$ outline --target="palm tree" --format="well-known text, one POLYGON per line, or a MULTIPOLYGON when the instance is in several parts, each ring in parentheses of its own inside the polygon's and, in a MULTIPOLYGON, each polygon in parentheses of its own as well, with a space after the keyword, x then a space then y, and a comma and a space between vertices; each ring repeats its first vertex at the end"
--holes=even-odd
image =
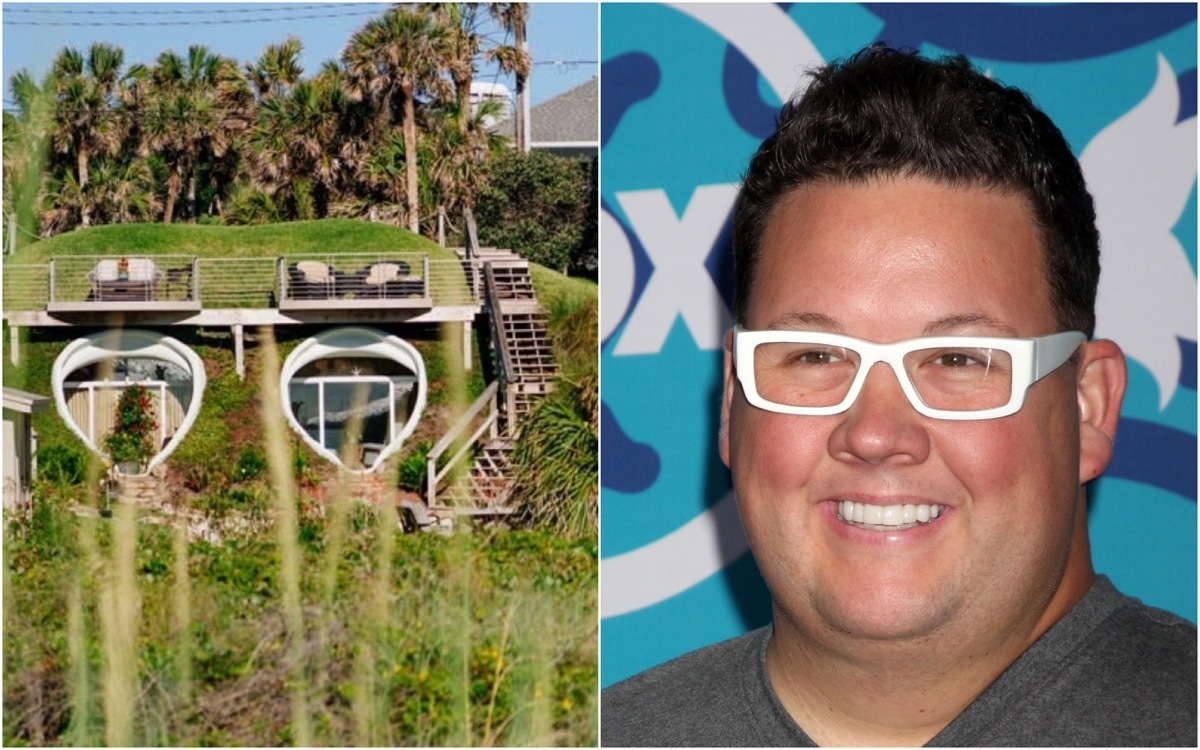
POLYGON ((449 43, 449 31, 429 15, 403 7, 392 7, 383 17, 372 20, 352 36, 343 56, 349 78, 350 92, 357 98, 370 100, 378 115, 378 138, 385 140, 398 111, 402 128, 405 171, 404 197, 407 203, 408 227, 414 234, 419 232, 419 210, 417 148, 416 95, 419 90, 437 94, 442 93, 446 83, 440 74, 445 69, 449 43))
POLYGON ((324 153, 321 158, 329 177, 328 185, 330 209, 338 203, 342 215, 359 215, 363 212, 349 208, 358 204, 364 180, 363 170, 373 147, 371 140, 378 118, 371 108, 371 100, 354 97, 349 73, 340 62, 326 61, 311 81, 320 94, 326 116, 330 120, 326 125, 331 136, 324 138, 324 153))
MULTIPOLYGON (((484 179, 484 166, 488 159, 508 144, 508 139, 487 129, 485 122, 499 118, 502 108, 499 102, 487 101, 482 103, 464 118, 458 103, 439 108, 431 108, 426 111, 426 158, 422 172, 431 188, 428 205, 436 209, 439 218, 473 206, 474 198, 484 179), (459 129, 464 121, 467 127, 459 129)), ((471 109, 469 101, 465 105, 471 109)))
POLYGON ((280 190, 290 197, 293 208, 299 208, 302 196, 309 187, 313 189, 316 202, 312 212, 298 211, 295 218, 313 218, 318 213, 322 215, 335 190, 340 170, 338 152, 340 116, 337 109, 340 92, 317 81, 302 80, 295 84, 286 96, 269 96, 259 104, 256 123, 249 139, 248 160, 257 183, 278 200, 280 190))
POLYGON ((481 4, 477 3, 434 3, 420 3, 419 7, 433 14, 438 21, 448 29, 448 52, 446 67, 455 88, 455 101, 457 105, 459 131, 465 135, 471 118, 470 95, 475 69, 475 61, 480 53, 482 38, 479 29, 481 4))
POLYGON ((126 223, 147 221, 156 215, 161 206, 155 193, 153 175, 147 160, 135 156, 123 158, 120 155, 92 161, 85 199, 98 222, 107 223, 126 223))
POLYGON ((249 88, 234 61, 211 53, 200 44, 189 47, 187 61, 172 51, 161 53, 149 75, 150 94, 143 125, 142 152, 156 152, 170 168, 163 218, 164 223, 171 223, 183 184, 187 180, 190 216, 196 216, 196 168, 203 159, 222 157, 237 135, 247 128, 251 102, 249 88))
MULTIPOLYGON (((52 138, 56 153, 75 156, 75 182, 81 192, 86 192, 89 173, 89 162, 96 155, 115 153, 121 143, 123 124, 116 104, 124 56, 121 48, 101 43, 93 43, 86 59, 76 48, 63 48, 52 65, 51 83, 56 99, 55 124, 52 138)), ((79 219, 82 227, 91 225, 91 210, 87 202, 83 202, 79 219)))
POLYGON ((526 82, 531 71, 532 63, 526 47, 526 31, 531 7, 522 1, 510 3, 493 3, 488 7, 492 15, 506 32, 513 34, 514 42, 512 46, 504 45, 489 50, 487 57, 498 65, 503 72, 514 74, 517 100, 515 121, 516 125, 517 151, 526 152, 529 146, 528 124, 525 117, 526 82))
POLYGON ((270 96, 285 96, 300 81, 303 70, 299 63, 299 56, 303 49, 301 41, 290 35, 283 43, 268 45, 264 51, 256 61, 245 66, 247 78, 259 98, 264 99, 270 96))
POLYGON ((371 219, 382 218, 381 211, 398 217, 398 223, 402 223, 405 213, 403 209, 388 211, 388 207, 376 205, 382 202, 390 202, 398 207, 404 204, 406 194, 404 186, 407 179, 407 165, 417 161, 407 159, 403 135, 394 133, 385 140, 372 141, 359 157, 356 170, 360 188, 364 190, 371 205, 368 215, 371 219))
POLYGON ((93 201, 72 171, 65 171, 58 177, 51 177, 48 181, 41 219, 42 236, 51 236, 65 231, 79 223, 82 211, 90 211, 93 201))

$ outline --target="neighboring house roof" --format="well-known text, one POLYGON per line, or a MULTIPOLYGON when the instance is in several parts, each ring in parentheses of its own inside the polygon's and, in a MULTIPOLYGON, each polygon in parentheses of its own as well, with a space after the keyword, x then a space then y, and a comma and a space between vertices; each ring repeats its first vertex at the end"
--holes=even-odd
POLYGON ((530 116, 531 124, 531 148, 563 146, 599 148, 599 91, 598 78, 594 77, 588 81, 532 108, 530 116))
MULTIPOLYGON (((536 149, 597 154, 599 150, 599 91, 598 78, 594 77, 586 82, 531 108, 530 115, 531 132, 530 149, 536 149)), ((515 137, 515 120, 505 119, 495 126, 494 131, 511 138, 515 137)))

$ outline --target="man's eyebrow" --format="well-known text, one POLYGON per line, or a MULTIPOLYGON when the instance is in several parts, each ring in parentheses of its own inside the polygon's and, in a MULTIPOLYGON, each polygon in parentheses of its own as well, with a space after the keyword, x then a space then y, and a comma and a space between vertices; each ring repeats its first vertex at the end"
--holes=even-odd
POLYGON ((825 314, 811 311, 795 311, 786 314, 774 320, 766 326, 767 330, 783 329, 812 330, 818 330, 837 333, 843 333, 843 326, 834 318, 825 314))
POLYGON ((932 322, 925 327, 924 332, 925 336, 942 335, 951 335, 959 333, 966 328, 989 328, 1002 335, 1016 337, 1020 334, 1015 328, 988 315, 980 313, 968 313, 948 316, 932 322))

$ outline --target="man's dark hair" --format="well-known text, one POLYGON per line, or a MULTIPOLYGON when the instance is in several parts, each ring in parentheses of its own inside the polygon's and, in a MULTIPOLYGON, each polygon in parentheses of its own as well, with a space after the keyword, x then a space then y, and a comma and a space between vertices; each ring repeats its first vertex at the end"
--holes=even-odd
POLYGON ((1078 163, 1060 131, 1023 91, 997 83, 981 74, 961 55, 932 60, 877 44, 814 71, 808 90, 783 106, 775 133, 762 143, 747 169, 735 206, 733 232, 735 260, 735 318, 744 323, 761 239, 776 204, 794 188, 814 183, 851 184, 882 177, 916 177, 953 185, 988 187, 1026 197, 1039 230, 1056 318, 1063 329, 1084 331, 1090 338, 1095 326, 1094 304, 1099 276, 1099 240, 1093 203, 1078 163))

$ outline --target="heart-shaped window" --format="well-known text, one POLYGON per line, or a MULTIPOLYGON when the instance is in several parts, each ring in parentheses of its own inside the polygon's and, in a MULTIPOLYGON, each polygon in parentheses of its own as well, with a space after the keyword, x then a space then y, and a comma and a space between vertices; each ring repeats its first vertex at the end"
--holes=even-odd
POLYGON ((291 428, 319 454, 355 473, 369 473, 381 467, 385 459, 397 451, 416 426, 425 407, 427 384, 423 358, 411 344, 397 337, 366 327, 348 327, 329 330, 298 345, 286 360, 281 371, 280 391, 284 396, 284 410, 291 428))
POLYGON ((147 422, 152 428, 147 438, 151 446, 148 454, 139 461, 127 462, 121 473, 132 474, 146 473, 166 459, 182 440, 194 422, 199 411, 206 380, 203 362, 191 349, 177 340, 154 331, 135 329, 110 329, 70 342, 52 366, 52 388, 57 410, 70 429, 95 453, 107 456, 106 439, 116 427, 118 405, 122 395, 135 385, 142 389, 147 422))

